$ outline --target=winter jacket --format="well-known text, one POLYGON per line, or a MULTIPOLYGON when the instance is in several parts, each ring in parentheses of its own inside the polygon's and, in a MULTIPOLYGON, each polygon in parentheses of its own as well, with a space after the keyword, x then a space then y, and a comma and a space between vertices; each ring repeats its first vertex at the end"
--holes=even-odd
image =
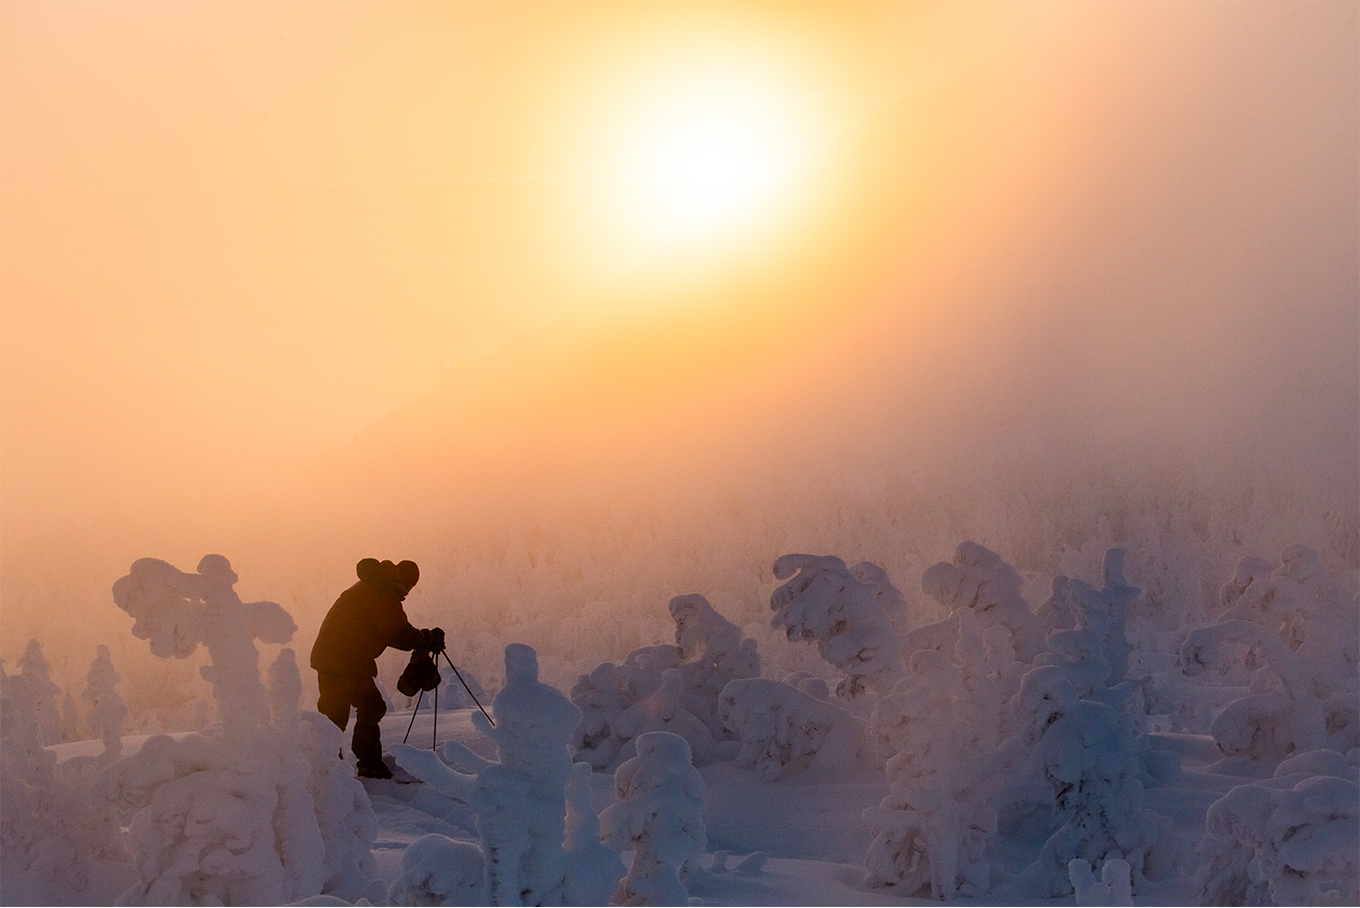
POLYGON ((389 561, 380 566, 370 558, 359 565, 360 581, 342 593, 325 617, 310 655, 311 668, 320 672, 366 675, 372 677, 377 675, 376 658, 388 647, 409 651, 425 645, 426 635, 410 623, 401 605, 407 590, 393 574, 389 561))

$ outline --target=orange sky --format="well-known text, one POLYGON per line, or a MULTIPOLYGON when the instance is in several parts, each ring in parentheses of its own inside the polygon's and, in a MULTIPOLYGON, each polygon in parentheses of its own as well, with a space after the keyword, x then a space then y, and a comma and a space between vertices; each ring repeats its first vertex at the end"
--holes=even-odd
MULTIPOLYGON (((905 413, 992 397, 1022 407, 1066 383, 1079 389, 1082 413, 1118 412, 1127 436, 1177 421, 1203 433, 1292 419, 1291 443, 1345 452, 1337 476, 1354 460, 1357 9, 1353 4, 459 3, 9 2, 0 3, 0 529, 7 559, 42 539, 112 533, 145 501, 165 536, 199 555, 216 544, 183 531, 173 516, 296 472, 439 383, 444 371, 513 343, 579 336, 595 352, 661 324, 635 301, 721 307, 675 321, 677 339, 729 364, 780 363, 752 381, 827 391, 829 407, 905 413), (794 114, 808 161, 750 229, 674 243, 618 196, 632 126, 696 83, 748 91, 748 75, 767 92, 760 102, 794 114), (729 343, 718 353, 696 340, 720 332, 729 343)), ((603 368, 590 387, 629 382, 603 368)), ((1046 404, 1055 421, 1075 408, 1046 404)))
POLYGON ((3 283, 3 462, 7 516, 49 511, 55 498, 74 508, 107 495, 111 487, 203 482, 224 474, 272 475, 348 438, 391 408, 430 387, 445 366, 494 349, 526 327, 542 324, 637 265, 651 249, 647 232, 618 225, 605 189, 612 147, 652 90, 750 58, 777 63, 791 98, 819 96, 832 119, 860 115, 859 99, 912 91, 955 66, 919 35, 941 34, 937 8, 861 5, 357 3, 6 3, 0 6, 0 193, 0 279, 3 283))

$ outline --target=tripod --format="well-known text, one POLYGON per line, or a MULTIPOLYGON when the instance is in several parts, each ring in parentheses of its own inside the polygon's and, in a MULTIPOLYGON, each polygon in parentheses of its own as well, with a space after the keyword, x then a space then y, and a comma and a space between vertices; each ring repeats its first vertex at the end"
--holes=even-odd
MULTIPOLYGON (((441 649, 438 654, 443 656, 445 660, 468 694, 491 725, 495 727, 494 721, 483 707, 445 651, 441 649)), ((438 684, 434 688, 434 719, 431 748, 435 748, 437 737, 438 705, 438 684)), ((403 744, 408 738, 423 697, 424 689, 418 693, 417 699, 407 731, 403 738, 403 744)))

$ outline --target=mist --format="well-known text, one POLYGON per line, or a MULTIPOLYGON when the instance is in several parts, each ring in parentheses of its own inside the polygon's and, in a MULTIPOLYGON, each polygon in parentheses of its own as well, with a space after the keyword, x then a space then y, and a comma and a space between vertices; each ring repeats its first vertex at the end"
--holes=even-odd
MULTIPOLYGON (((414 623, 448 628, 454 656, 494 683, 505 641, 535 645, 553 683, 668 635, 667 597, 700 591, 734 621, 765 634, 774 558, 799 550, 882 564, 924 622, 933 616, 917 591, 920 571, 971 538, 1003 554, 1042 592, 1048 575, 1095 573, 1106 545, 1122 545, 1152 607, 1189 620, 1202 613, 1239 557, 1306 543, 1353 591, 1360 562, 1360 61, 1356 8, 1344 4, 1029 5, 1013 31, 977 37, 964 28, 983 16, 892 5, 856 12, 837 40, 850 43, 896 21, 903 55, 951 46, 966 64, 910 69, 884 38, 865 56, 913 87, 842 133, 807 165, 807 188, 756 243, 691 240, 604 275, 573 265, 522 275, 523 260, 552 246, 506 214, 501 287, 489 276, 465 322, 426 319, 438 283, 417 257, 381 256, 349 237, 318 259, 300 241, 272 246, 268 303, 244 281, 182 303, 212 312, 206 323, 164 311, 125 320, 155 341, 132 343, 118 328, 136 285, 120 295, 96 275, 53 310, 42 309, 46 278, 17 264, 62 196, 20 196, 24 162, 4 164, 4 444, 0 655, 13 660, 31 636, 42 640, 59 679, 75 680, 98 642, 109 643, 136 699, 153 702, 177 667, 152 666, 108 591, 136 557, 160 557, 188 571, 208 551, 230 557, 244 598, 277 600, 296 617, 302 652, 361 557, 417 560, 423 577, 407 604, 414 623), (54 369, 41 360, 70 333, 101 352, 54 369), (478 323, 490 327, 427 356, 428 336, 478 323), (328 313, 316 286, 368 303, 328 313), (423 304, 396 307, 383 270, 423 304), (379 326, 340 336, 330 322, 347 318, 379 326), (95 344, 76 326, 101 311, 95 344), (202 361, 189 353, 221 323, 202 361), (268 358, 295 359, 290 373, 270 370, 268 358), (202 385, 199 370, 238 377, 202 385), (363 274, 344 256, 375 257, 363 274), (159 350, 175 367, 150 367, 159 350)), ((364 235, 378 245, 433 230, 432 191, 414 197, 401 224, 375 217, 364 235)), ((237 243, 284 203, 262 191, 239 218, 216 223, 212 242, 237 243)), ((192 273, 210 244, 147 251, 164 275, 192 273)), ((365 204, 362 190, 305 209, 324 235, 330 206, 365 204)), ((185 225, 219 209, 177 194, 185 225)), ((508 24, 472 22, 450 32, 517 35, 508 24)), ((379 66, 401 51, 399 31, 372 56, 379 66)), ((185 665, 171 686, 200 684, 185 665)))

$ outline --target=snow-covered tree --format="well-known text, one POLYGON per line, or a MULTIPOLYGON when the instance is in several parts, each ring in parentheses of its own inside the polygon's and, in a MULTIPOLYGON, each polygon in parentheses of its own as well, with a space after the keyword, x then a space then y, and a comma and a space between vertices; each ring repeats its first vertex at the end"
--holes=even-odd
POLYGON ((771 594, 772 627, 783 629, 788 639, 814 641, 821 656, 842 673, 835 692, 848 701, 869 692, 885 693, 902 674, 901 662, 895 647, 891 625, 879 597, 882 589, 877 583, 860 580, 839 557, 787 553, 774 562, 774 577, 785 582, 771 594))
POLYGON ((1027 740, 1034 742, 1029 762, 1030 771, 1049 785, 1059 826, 1045 842, 1038 858, 1020 876, 1021 891, 1036 891, 1048 897, 1072 894, 1069 862, 1080 858, 1096 869, 1112 858, 1128 861, 1135 889, 1139 885, 1147 852, 1160 836, 1165 820, 1143 805, 1143 753, 1131 717, 1105 704, 1081 699, 1063 671, 1055 666, 1040 666, 1027 672, 1013 701, 1027 740))
POLYGON ((854 765, 862 758, 869 763, 866 729, 847 710, 791 684, 763 678, 731 680, 722 693, 720 710, 726 724, 741 742, 736 764, 751 769, 767 780, 786 778, 805 771, 816 765, 827 766, 829 771, 854 765))
POLYGON ((990 890, 990 864, 985 851, 997 828, 998 746, 1001 731, 993 713, 998 694, 984 667, 973 664, 974 658, 985 658, 979 644, 980 630, 971 613, 960 615, 961 633, 954 660, 939 650, 917 650, 909 659, 909 676, 875 707, 874 724, 882 741, 901 745, 885 764, 891 790, 878 807, 864 810, 864 819, 875 834, 865 859, 870 886, 899 886, 905 894, 942 899, 983 896, 990 890))
POLYGON ((662 673, 662 686, 647 698, 628 707, 613 720, 612 729, 624 742, 616 759, 623 761, 636 754, 636 739, 643 734, 656 731, 663 731, 679 735, 689 743, 695 764, 701 766, 714 762, 733 759, 739 749, 738 743, 730 741, 714 741, 708 726, 682 706, 684 687, 680 669, 671 668, 662 673))
POLYGON ((1044 628, 1022 596, 1022 579, 1017 571, 998 554, 973 541, 964 541, 957 546, 952 562, 939 562, 926 569, 921 578, 921 591, 950 610, 950 615, 941 621, 912 629, 902 650, 908 654, 923 649, 950 650, 958 636, 958 613, 963 610, 971 611, 984 629, 994 626, 1004 627, 1009 633, 1011 646, 1018 661, 1028 663, 1044 648, 1044 628))
POLYGON ((597 769, 608 769, 622 762, 621 750, 628 740, 615 726, 619 716, 660 689, 663 680, 662 671, 656 667, 652 654, 633 651, 621 666, 608 661, 597 665, 591 672, 581 675, 570 691, 570 699, 582 711, 582 721, 575 734, 573 744, 579 757, 597 769))
POLYGON ((718 697, 729 680, 760 676, 760 662, 754 641, 743 636, 739 628, 716 611, 702 595, 690 594, 671 598, 668 608, 676 626, 675 643, 641 647, 629 652, 621 665, 606 661, 579 678, 569 694, 584 716, 573 743, 579 757, 598 769, 612 769, 634 754, 631 739, 645 730, 671 730, 686 736, 700 764, 729 758, 737 749, 722 746, 727 732, 718 713, 718 697), (695 721, 705 728, 706 733, 693 728, 695 721), (673 670, 677 675, 668 682, 667 674, 673 670))
POLYGON ((675 640, 679 662, 677 666, 681 679, 681 703, 685 709, 705 724, 715 739, 721 739, 726 732, 718 707, 719 696, 728 682, 738 679, 760 677, 761 665, 755 641, 743 635, 740 628, 720 614, 702 595, 690 594, 673 597, 667 606, 676 625, 675 640))
MULTIPOLYGON (((998 806, 1035 800, 1024 766, 1039 736, 1028 738, 1011 704, 1036 657, 1043 652, 1043 626, 1020 595, 1021 577, 1002 557, 973 542, 959 544, 952 563, 938 562, 923 573, 921 590, 951 610, 946 619, 909 632, 902 650, 908 654, 908 675, 875 704, 870 725, 878 754, 884 759, 890 790, 880 805, 863 813, 875 835, 865 859, 871 885, 901 887, 906 893, 944 899, 982 896, 990 891, 992 871, 989 846, 998 829, 998 806)), ((1085 634, 1066 661, 1093 675, 1090 686, 1102 688, 1109 671, 1106 634, 1110 596, 1101 599, 1103 621, 1098 634, 1085 634), (1079 661, 1085 654, 1100 660, 1094 668, 1079 661)), ((1125 603, 1118 557, 1110 563, 1125 603)), ((1078 623, 1075 615, 1055 616, 1054 624, 1078 623)), ((1076 583, 1065 579, 1054 587, 1067 592, 1076 583)))
POLYGON ((57 705, 57 698, 61 696, 63 690, 51 680, 49 667, 39 641, 35 639, 29 641, 24 653, 16 663, 27 686, 29 696, 39 725, 42 744, 54 744, 63 741, 61 712, 57 705))
POLYGON ((860 581, 876 587, 874 597, 875 601, 883 611, 895 635, 899 636, 907 632, 909 617, 909 610, 905 595, 897 587, 883 568, 873 562, 862 561, 850 566, 850 572, 860 581))
MULTIPOLYGON (((1278 691, 1292 698, 1307 696, 1322 704, 1327 746, 1343 752, 1360 745, 1360 606, 1354 596, 1347 596, 1322 567, 1315 550, 1298 544, 1282 550, 1278 568, 1258 557, 1242 558, 1233 577, 1221 589, 1220 596, 1224 609, 1215 625, 1221 632, 1198 628, 1195 633, 1198 646, 1218 632, 1225 638, 1215 649, 1213 663, 1187 667, 1192 674, 1210 669, 1226 677, 1247 679, 1252 696, 1278 691), (1284 650, 1271 646, 1263 637, 1232 624, 1236 620, 1256 625, 1280 638, 1284 650), (1271 671, 1281 673, 1277 685, 1259 665, 1262 658, 1271 663, 1271 671), (1221 644, 1230 642, 1244 645, 1236 650, 1221 644)), ((1268 705, 1259 700, 1253 710, 1259 714, 1268 705)), ((1299 742, 1304 749, 1311 749, 1309 742, 1299 742)), ((1302 707, 1311 714, 1311 702, 1302 707)))
POLYGON ((568 856, 568 870, 564 903, 571 905, 601 905, 607 902, 617 883, 624 876, 625 868, 619 853, 602 842, 600 836, 600 820, 592 804, 592 771, 588 763, 576 762, 567 780, 564 848, 568 856))
POLYGON ((1209 729, 1224 755, 1278 761, 1296 752, 1300 753, 1324 747, 1328 736, 1324 703, 1309 692, 1308 674, 1301 661, 1270 628, 1242 619, 1232 619, 1192 630, 1182 644, 1180 655, 1183 672, 1192 677, 1215 667, 1230 643, 1242 644, 1255 650, 1261 663, 1254 676, 1250 694, 1230 703, 1216 715, 1209 729))
POLYGON ((487 904, 484 877, 484 862, 481 850, 472 843, 454 840, 442 835, 433 833, 420 836, 402 851, 400 874, 388 889, 387 904, 395 906, 473 906, 487 904))
POLYGON ((1045 657, 1053 664, 1063 665, 1082 697, 1105 698, 1104 691, 1125 682, 1132 647, 1126 633, 1128 608, 1141 595, 1141 590, 1128 582, 1124 575, 1125 552, 1112 547, 1105 553, 1101 587, 1096 589, 1081 581, 1064 576, 1054 577, 1051 597, 1039 609, 1038 616, 1047 628, 1045 657))
POLYGON ((114 668, 108 647, 101 643, 97 648, 95 657, 91 664, 82 698, 90 704, 88 727, 104 742, 104 757, 107 762, 113 762, 121 755, 123 728, 128 709, 116 687, 121 678, 114 668))
POLYGON ((1129 864, 1121 858, 1112 858, 1105 861, 1101 871, 1101 878, 1097 879, 1089 862, 1082 859, 1074 859, 1068 863, 1069 878, 1074 892, 1076 906, 1133 906, 1131 877, 1129 864))
POLYGON ((637 755, 621 765, 615 773, 616 802, 600 813, 601 839, 616 848, 633 850, 633 860, 612 901, 619 905, 684 905, 689 899, 682 875, 685 865, 704 851, 706 840, 703 812, 703 781, 691 763, 689 747, 684 738, 665 732, 648 732, 637 738, 637 755))
POLYGON ((590 764, 572 762, 569 742, 582 714, 561 692, 539 681, 535 650, 522 644, 509 644, 505 649, 506 684, 491 702, 495 726, 478 712, 473 714, 474 725, 496 745, 498 760, 489 760, 456 742, 445 742, 436 753, 397 743, 390 747, 400 766, 442 794, 469 804, 475 812, 485 860, 486 898, 494 905, 596 904, 606 898, 624 869, 616 854, 601 847, 594 834, 599 824, 590 801, 590 764))
POLYGON ((238 578, 225 557, 212 554, 202 557, 195 575, 186 573, 159 559, 143 558, 133 564, 130 573, 113 584, 115 603, 135 619, 133 635, 149 641, 154 655, 187 658, 202 644, 208 651, 212 662, 200 671, 213 686, 223 725, 233 730, 268 724, 269 717, 254 639, 272 643, 287 643, 297 628, 291 617, 275 602, 243 603, 233 589, 238 578))
POLYGON ((126 885, 132 876, 129 857, 124 849, 119 825, 105 812, 91 810, 80 777, 56 772, 56 756, 43 746, 39 713, 22 675, 9 676, 0 667, 0 876, 7 904, 79 904, 88 900, 93 881, 126 885))
POLYGON ((1360 903, 1360 790, 1356 765, 1336 752, 1324 750, 1300 754, 1280 763, 1271 779, 1235 787, 1208 808, 1205 835, 1195 854, 1194 892, 1204 905, 1350 905, 1360 903))
POLYGON ((475 709, 480 704, 488 704, 491 698, 477 678, 466 666, 459 665, 457 671, 441 671, 441 682, 438 692, 438 701, 441 709, 475 709))
POLYGON ((130 842, 135 852, 138 882, 120 898, 124 904, 280 904, 324 893, 352 899, 379 895, 371 850, 377 825, 365 792, 341 754, 340 730, 319 714, 300 710, 301 680, 293 652, 285 648, 270 668, 271 688, 267 693, 259 672, 254 638, 285 643, 295 629, 291 618, 276 603, 241 603, 232 588, 237 579, 225 557, 206 556, 193 576, 155 559, 141 559, 114 587, 115 601, 137 619, 134 631, 160 655, 185 657, 202 642, 213 660, 203 671, 217 698, 222 725, 176 739, 161 735, 150 737, 139 752, 109 765, 98 781, 96 796, 128 819, 130 842))
MULTIPOLYGON (((598 854, 587 848, 578 864, 566 849, 567 788, 573 765, 570 743, 582 714, 561 692, 539 680, 537 655, 531 646, 512 643, 505 647, 506 683, 491 702, 494 723, 481 713, 473 713, 472 723, 495 744, 499 760, 486 760, 461 745, 446 743, 439 754, 395 743, 391 749, 402 767, 443 793, 469 803, 475 812, 485 860, 486 896, 494 905, 564 905, 568 892, 590 886, 589 881, 574 880, 575 874, 599 870, 598 854)), ((576 809, 589 809, 588 798, 583 807, 579 796, 572 801, 576 809)), ((589 820, 576 816, 575 825, 589 824, 589 820)))

